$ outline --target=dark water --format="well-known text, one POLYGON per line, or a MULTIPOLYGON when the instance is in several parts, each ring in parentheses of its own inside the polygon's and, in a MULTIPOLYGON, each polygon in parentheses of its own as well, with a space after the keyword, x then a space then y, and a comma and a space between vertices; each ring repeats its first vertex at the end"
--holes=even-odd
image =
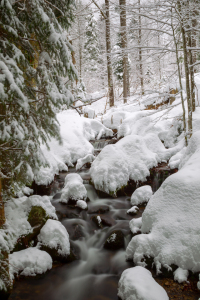
MULTIPOLYGON (((120 197, 116 199, 110 198, 99 198, 93 186, 85 184, 90 201, 88 203, 88 211, 82 211, 78 208, 59 203, 60 193, 58 191, 51 203, 55 206, 59 219, 66 228, 74 245, 78 251, 79 260, 63 265, 58 265, 41 277, 20 279, 15 282, 13 291, 9 299, 13 299, 40 300, 44 299, 53 300, 61 299, 74 300, 117 300, 117 285, 121 274, 125 269, 133 266, 130 262, 126 262, 125 255, 125 249, 114 251, 110 251, 103 248, 104 243, 113 230, 119 229, 124 233, 125 247, 131 239, 131 233, 129 227, 129 222, 133 217, 126 213, 131 206, 128 197, 120 197), (97 215, 106 220, 110 226, 105 226, 100 229, 97 226, 90 218, 97 215), (106 211, 98 214, 100 208, 106 211)), ((84 169, 80 174, 86 183, 90 179, 88 170, 84 169)), ((61 173, 59 177, 59 182, 63 181, 67 173, 61 173)), ((140 217, 143 210, 141 209, 136 217, 140 217)))

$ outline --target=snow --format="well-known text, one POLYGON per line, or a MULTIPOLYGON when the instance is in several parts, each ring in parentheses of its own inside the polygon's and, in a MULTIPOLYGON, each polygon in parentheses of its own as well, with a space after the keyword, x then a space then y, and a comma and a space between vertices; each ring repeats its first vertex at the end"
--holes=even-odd
POLYGON ((97 219, 99 226, 101 225, 102 221, 100 216, 97 216, 97 219))
POLYGON ((131 135, 123 138, 114 145, 106 145, 101 152, 97 157, 92 164, 90 173, 93 182, 96 189, 109 193, 116 195, 117 190, 124 186, 126 186, 130 178, 131 179, 137 181, 145 181, 146 177, 150 175, 149 169, 158 164, 158 158, 157 154, 148 149, 143 138, 139 136, 135 135, 131 135))
POLYGON ((184 270, 181 268, 177 268, 175 272, 174 273, 174 280, 179 282, 180 283, 184 282, 185 280, 186 282, 189 274, 188 270, 184 270))
POLYGON ((137 206, 134 206, 128 210, 127 213, 137 213, 139 209, 137 206))
POLYGON ((95 118, 95 110, 93 110, 90 106, 86 106, 83 108, 84 116, 88 118, 93 119, 95 118))
POLYGON ((144 186, 137 188, 134 192, 131 197, 131 204, 134 205, 139 205, 143 203, 148 202, 151 197, 153 193, 151 186, 147 185, 144 185, 144 186))
POLYGON ((69 166, 73 166, 73 164, 77 162, 77 160, 84 157, 89 154, 93 154, 94 149, 89 140, 95 139, 95 138, 99 139, 103 136, 113 136, 113 131, 107 128, 97 120, 89 119, 79 116, 79 114, 73 110, 68 109, 57 114, 57 118, 60 125, 60 133, 62 142, 60 145, 57 140, 53 138, 48 142, 49 144, 50 150, 48 150, 47 146, 43 144, 41 145, 41 149, 44 157, 47 162, 48 166, 39 168, 41 169, 35 175, 35 180, 37 184, 41 184, 46 185, 51 183, 54 179, 54 175, 59 173, 59 171, 67 171, 69 166))
POLYGON ((151 272, 142 267, 138 266, 131 268, 125 270, 122 274, 118 284, 118 296, 123 300, 167 300, 169 299, 167 294, 165 290, 153 279, 151 272))
POLYGON ((193 135, 179 165, 179 171, 167 178, 155 194, 151 198, 142 216, 142 226, 141 228, 142 234, 133 237, 126 250, 127 258, 132 259, 136 264, 145 265, 142 259, 145 255, 153 257, 158 273, 160 272, 161 264, 169 269, 173 263, 184 270, 190 270, 194 272, 200 271, 200 254, 198 250, 200 246, 199 234, 200 230, 200 222, 199 218, 200 204, 199 198, 200 190, 199 180, 200 176, 200 131, 196 131, 193 135))
POLYGON ((58 221, 49 219, 42 228, 39 235, 38 234, 38 239, 39 243, 38 243, 37 247, 40 247, 42 245, 47 246, 51 248, 56 249, 59 254, 63 256, 66 256, 70 254, 70 248, 69 235, 65 227, 58 221))
POLYGON ((11 279, 14 279, 14 274, 18 274, 26 276, 35 276, 35 275, 44 273, 52 268, 52 259, 50 255, 46 252, 38 249, 34 247, 32 247, 16 252, 15 252, 9 255, 10 271, 11 279))
POLYGON ((78 200, 76 203, 76 207, 77 206, 82 209, 87 209, 87 203, 86 202, 82 200, 78 200))
POLYGON ((136 219, 134 218, 129 222, 129 226, 132 233, 135 234, 141 231, 142 223, 142 217, 136 219))
POLYGON ((94 161, 95 157, 94 155, 90 154, 87 155, 83 158, 81 158, 77 160, 76 169, 77 170, 81 169, 86 163, 90 163, 94 161))
POLYGON ((5 205, 6 226, 5 230, 0 229, 0 249, 7 251, 9 251, 13 249, 19 237, 23 235, 26 235, 32 232, 33 230, 28 220, 28 216, 30 211, 33 206, 41 206, 45 210, 48 217, 55 219, 57 219, 57 214, 56 216, 55 207, 51 203, 50 198, 47 196, 32 195, 34 196, 26 197, 26 196, 18 198, 13 198, 6 202, 5 205))
POLYGON ((62 191, 61 200, 61 202, 66 203, 68 203, 69 199, 76 200, 86 200, 87 196, 87 191, 83 183, 83 180, 80 175, 75 173, 70 173, 72 174, 68 174, 65 179, 65 185, 62 191))
POLYGON ((200 291, 200 273, 199 275, 199 281, 197 283, 197 287, 200 291))

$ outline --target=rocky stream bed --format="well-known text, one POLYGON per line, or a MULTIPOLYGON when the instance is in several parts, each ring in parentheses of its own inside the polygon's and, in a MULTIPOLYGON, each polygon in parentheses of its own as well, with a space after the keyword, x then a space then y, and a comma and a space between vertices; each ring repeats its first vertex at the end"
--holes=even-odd
MULTIPOLYGON (((151 174, 145 183, 141 183, 137 184, 130 181, 128 186, 123 190, 119 192, 116 199, 102 193, 98 193, 90 183, 90 178, 89 169, 85 167, 78 172, 84 181, 88 196, 88 210, 82 210, 76 206, 63 204, 59 202, 61 196, 60 192, 64 184, 65 177, 68 173, 76 172, 75 168, 69 169, 69 172, 61 172, 50 186, 46 187, 33 185, 35 194, 43 195, 48 194, 53 196, 52 204, 55 206, 57 215, 60 221, 65 227, 69 233, 72 250, 75 257, 72 262, 65 263, 59 262, 54 264, 52 270, 45 274, 34 278, 26 278, 20 277, 15 280, 14 288, 9 299, 46 300, 117 300, 117 288, 119 279, 122 272, 126 269, 134 266, 133 262, 126 261, 125 254, 125 249, 132 236, 129 226, 129 221, 133 218, 140 218, 146 206, 140 206, 136 215, 131 215, 127 214, 127 210, 131 207, 130 200, 130 196, 137 187, 144 184, 148 184, 152 186, 153 192, 155 192, 166 178, 178 170, 170 170, 166 163, 151 169, 151 174)), ((199 293, 197 289, 197 276, 190 275, 187 283, 180 284, 174 281, 171 273, 163 273, 157 277, 154 268, 149 268, 157 282, 164 287, 170 299, 180 299, 195 300, 199 299, 199 293)), ((108 141, 102 140, 97 142, 93 142, 97 154, 107 143, 114 143, 116 140, 108 141)))

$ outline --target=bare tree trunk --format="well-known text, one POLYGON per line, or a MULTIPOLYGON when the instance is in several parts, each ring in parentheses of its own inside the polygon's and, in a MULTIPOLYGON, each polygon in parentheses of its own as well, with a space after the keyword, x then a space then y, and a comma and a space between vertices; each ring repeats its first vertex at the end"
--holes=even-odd
MULTIPOLYGON (((190 83, 191 91, 190 89, 191 95, 192 110, 194 113, 195 109, 195 88, 194 75, 194 71, 193 62, 194 64, 192 51, 190 48, 189 53, 189 59, 190 69, 189 67, 190 75, 190 83)), ((192 47, 192 45, 191 30, 188 34, 188 43, 189 47, 192 47)))
POLYGON ((110 30, 110 24, 109 7, 109 0, 105 0, 106 20, 105 18, 106 28, 106 43, 107 61, 107 65, 108 79, 108 83, 109 99, 110 107, 114 106, 114 98, 113 81, 112 67, 111 60, 111 47, 110 30))
POLYGON ((124 103, 128 103, 127 102, 128 93, 130 96, 130 91, 128 91, 129 87, 128 65, 127 43, 126 21, 126 0, 119 0, 120 10, 120 17, 121 35, 121 39, 123 58, 123 95, 124 103))
POLYGON ((81 34, 80 21, 78 17, 78 29, 79 41, 78 45, 79 43, 79 75, 81 79, 82 77, 82 47, 81 38, 81 34))
POLYGON ((191 97, 190 88, 189 70, 188 66, 187 55, 186 40, 186 36, 185 31, 182 24, 181 25, 181 29, 183 45, 184 59, 185 74, 186 82, 186 92, 187 96, 188 114, 188 128, 189 136, 193 135, 192 134, 192 105, 190 95, 191 97))
POLYGON ((144 95, 144 87, 143 72, 142 55, 142 49, 140 48, 141 46, 141 39, 142 35, 141 30, 141 19, 140 10, 141 12, 140 5, 140 0, 138 0, 138 4, 139 16, 138 20, 139 22, 139 29, 138 36, 139 52, 139 64, 140 78, 141 90, 141 94, 144 95))
POLYGON ((181 78, 181 73, 179 60, 178 51, 178 47, 176 39, 175 32, 173 24, 173 20, 172 19, 171 24, 172 28, 173 36, 176 52, 176 61, 178 69, 178 73, 180 89, 181 89, 180 93, 181 95, 181 99, 183 114, 183 122, 185 137, 185 143, 187 147, 188 144, 186 130, 186 125, 185 108, 183 96, 183 92, 182 92, 183 90, 181 78))

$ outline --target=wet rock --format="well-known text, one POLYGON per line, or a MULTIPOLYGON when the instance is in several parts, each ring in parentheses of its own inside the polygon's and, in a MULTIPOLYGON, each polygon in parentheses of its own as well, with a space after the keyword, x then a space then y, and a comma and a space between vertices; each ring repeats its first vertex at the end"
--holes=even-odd
POLYGON ((95 216, 91 217, 91 220, 95 223, 98 228, 103 228, 102 220, 100 216, 98 215, 99 216, 95 216))
POLYGON ((28 217, 28 221, 32 227, 41 226, 39 225, 43 226, 46 222, 48 218, 44 209, 40 206, 33 206, 31 209, 31 210, 28 217))
POLYGON ((59 199, 61 198, 61 193, 56 193, 58 194, 54 195, 53 199, 56 199, 54 200, 59 199))
POLYGON ((75 225, 75 227, 74 232, 71 238, 73 240, 77 240, 85 236, 83 230, 82 226, 79 224, 75 225))
POLYGON ((91 207, 90 207, 88 211, 88 214, 95 214, 95 213, 99 214, 103 214, 109 211, 109 206, 105 205, 96 206, 98 205, 91 207))
POLYGON ((106 249, 113 250, 117 250, 121 248, 124 248, 124 236, 121 230, 116 230, 114 231, 113 231, 107 239, 105 243, 104 244, 104 248, 106 249))
POLYGON ((40 250, 46 251, 52 258, 54 262, 68 263, 78 259, 78 257, 77 252, 78 252, 75 248, 74 243, 72 246, 70 242, 70 254, 68 255, 61 255, 59 252, 59 247, 57 248, 50 248, 49 246, 43 245, 40 246, 40 250))

